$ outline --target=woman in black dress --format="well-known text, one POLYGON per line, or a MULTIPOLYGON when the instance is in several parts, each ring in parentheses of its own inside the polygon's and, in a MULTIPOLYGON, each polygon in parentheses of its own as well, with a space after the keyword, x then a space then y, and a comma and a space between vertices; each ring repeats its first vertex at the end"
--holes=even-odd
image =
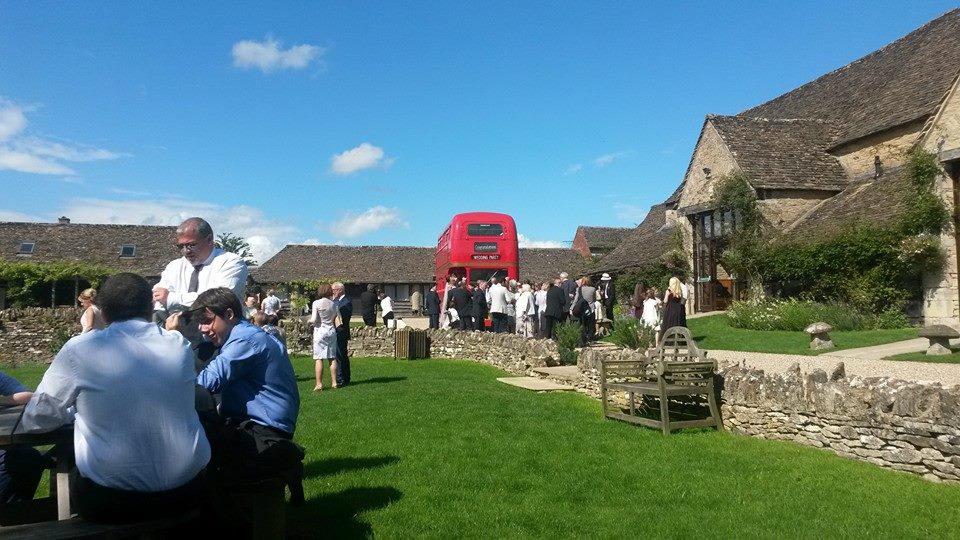
POLYGON ((661 326, 661 335, 666 332, 669 328, 676 326, 686 327, 685 307, 683 303, 682 290, 680 280, 676 277, 670 277, 668 288, 664 295, 663 320, 661 326))

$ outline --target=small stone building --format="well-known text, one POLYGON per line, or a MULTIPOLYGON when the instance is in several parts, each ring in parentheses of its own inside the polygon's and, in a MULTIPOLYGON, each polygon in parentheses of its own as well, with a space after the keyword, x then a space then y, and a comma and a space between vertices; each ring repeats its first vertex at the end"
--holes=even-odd
MULTIPOLYGON (((72 224, 69 218, 63 217, 56 223, 0 222, 0 260, 11 262, 34 262, 38 263, 75 262, 98 264, 117 271, 125 271, 137 273, 155 282, 168 262, 179 256, 174 246, 176 227, 164 226, 95 224, 72 224)), ((51 305, 74 305, 79 292, 90 285, 82 279, 78 278, 52 284, 50 288, 51 305)), ((0 282, 0 310, 6 307, 6 283, 0 282)))

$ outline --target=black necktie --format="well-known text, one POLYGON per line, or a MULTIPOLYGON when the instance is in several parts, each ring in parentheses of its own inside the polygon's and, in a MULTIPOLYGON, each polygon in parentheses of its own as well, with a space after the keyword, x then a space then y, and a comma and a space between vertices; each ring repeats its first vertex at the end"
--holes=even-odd
POLYGON ((203 264, 194 266, 194 270, 190 278, 188 288, 188 292, 197 292, 199 285, 199 277, 200 271, 203 267, 203 264))

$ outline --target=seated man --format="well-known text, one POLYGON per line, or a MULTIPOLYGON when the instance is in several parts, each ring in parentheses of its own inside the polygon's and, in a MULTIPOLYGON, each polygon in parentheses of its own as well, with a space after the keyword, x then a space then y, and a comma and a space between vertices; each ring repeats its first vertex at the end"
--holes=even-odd
POLYGON ((82 518, 109 522, 132 521, 177 514, 195 508, 203 492, 203 471, 210 458, 210 450, 195 409, 194 361, 187 341, 178 333, 165 331, 150 322, 152 311, 152 290, 143 278, 128 272, 109 277, 97 297, 108 328, 74 337, 60 350, 25 409, 21 424, 25 431, 47 431, 75 421, 74 440, 77 476, 71 487, 75 507, 82 518))
MULTIPOLYGON (((0 449, 0 505, 33 499, 37 487, 39 483, 44 469, 52 464, 48 458, 44 458, 34 447, 12 447, 5 449, 0 449)), ((25 386, 12 377, 0 371, 0 405, 7 406, 22 405, 28 402, 33 394, 25 386)))
MULTIPOLYGON (((213 450, 211 467, 223 483, 271 476, 286 477, 292 467, 298 467, 303 452, 291 442, 295 429, 300 400, 294 371, 286 351, 277 340, 242 318, 242 307, 238 298, 228 288, 215 288, 200 293, 193 305, 192 319, 198 322, 201 332, 220 352, 197 377, 198 384, 214 394, 220 394, 219 416, 223 423, 207 427, 213 450)), ((178 323, 173 316, 166 324, 174 328, 178 323)))

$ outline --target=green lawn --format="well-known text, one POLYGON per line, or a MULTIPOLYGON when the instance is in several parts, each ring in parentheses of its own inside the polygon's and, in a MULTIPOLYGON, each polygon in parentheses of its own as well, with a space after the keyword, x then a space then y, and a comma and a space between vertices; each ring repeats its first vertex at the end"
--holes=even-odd
POLYGON ((902 361, 922 362, 933 363, 960 363, 960 347, 951 346, 952 354, 946 355, 926 355, 924 351, 900 354, 891 356, 884 358, 885 360, 902 361))
MULTIPOLYGON (((353 385, 343 389, 312 393, 312 360, 300 356, 294 359, 303 399, 296 440, 308 448, 306 463, 306 507, 288 509, 288 525, 293 537, 346 536, 461 538, 627 537, 830 538, 836 537, 955 538, 960 517, 960 486, 932 484, 910 475, 838 457, 829 452, 783 442, 766 441, 707 430, 686 430, 664 437, 658 431, 600 418, 598 401, 573 393, 536 394, 494 381, 505 373, 487 365, 455 360, 400 361, 389 359, 353 359, 353 385)), ((36 384, 43 367, 28 366, 7 370, 29 384, 36 384)))
MULTIPOLYGON (((809 335, 803 332, 750 330, 730 327, 726 314, 719 314, 688 319, 687 324, 699 346, 707 350, 734 350, 754 352, 814 355, 827 351, 812 351, 809 347, 809 335)), ((917 328, 903 328, 888 330, 837 331, 830 333, 836 350, 864 347, 917 338, 917 328)))

